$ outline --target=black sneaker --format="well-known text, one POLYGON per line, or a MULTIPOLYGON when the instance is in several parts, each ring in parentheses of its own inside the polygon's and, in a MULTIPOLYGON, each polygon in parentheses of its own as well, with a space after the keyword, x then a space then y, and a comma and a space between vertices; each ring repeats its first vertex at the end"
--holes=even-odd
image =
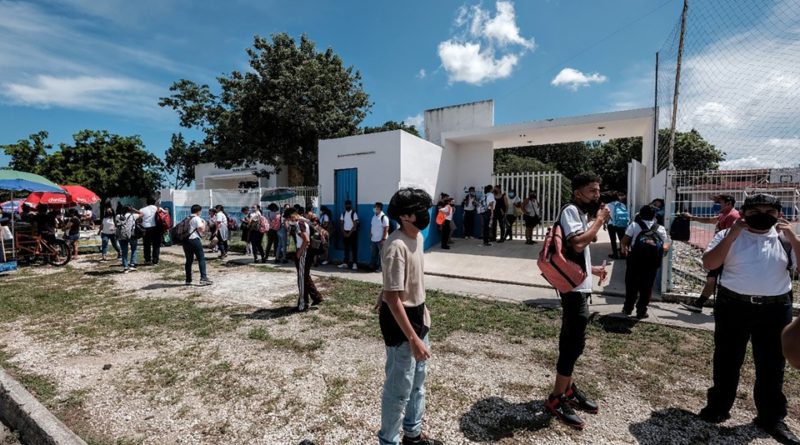
POLYGON ((709 423, 716 424, 722 423, 731 418, 729 413, 721 413, 706 407, 699 412, 698 416, 703 420, 709 423))
POLYGON ((565 395, 567 402, 575 408, 593 414, 597 414, 599 409, 596 403, 588 398, 585 393, 578 389, 574 382, 565 395))
POLYGON ((759 419, 755 419, 754 424, 766 432, 779 443, 789 445, 800 445, 800 440, 789 428, 783 420, 781 420, 776 423, 770 425, 766 425, 759 421, 759 419))
POLYGON ((557 418, 562 422, 571 427, 576 429, 581 430, 585 427, 585 423, 583 421, 576 413, 563 394, 560 396, 552 395, 545 402, 547 409, 551 412, 553 416, 557 418))
POLYGON ((429 437, 425 433, 421 433, 419 436, 412 438, 404 436, 402 441, 402 445, 443 445, 443 442, 433 439, 429 437))
POLYGON ((640 320, 647 319, 649 318, 649 315, 646 313, 637 313, 636 318, 640 320))

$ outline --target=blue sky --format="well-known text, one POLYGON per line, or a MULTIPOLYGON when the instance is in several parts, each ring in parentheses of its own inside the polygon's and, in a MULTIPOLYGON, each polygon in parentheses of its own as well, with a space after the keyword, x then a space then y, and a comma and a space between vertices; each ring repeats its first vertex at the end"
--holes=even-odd
POLYGON ((251 45, 253 34, 267 35, 284 31, 296 37, 305 32, 322 49, 330 47, 362 73, 365 88, 374 105, 364 124, 377 125, 387 120, 417 120, 424 109, 485 99, 494 99, 496 124, 639 107, 652 106, 654 55, 674 27, 680 14, 681 0, 538 0, 489 2, 412 0, 401 2, 366 0, 318 1, 233 0, 229 1, 153 0, 44 0, 33 2, 0 0, 0 144, 13 142, 41 129, 50 131, 50 143, 69 142, 73 133, 85 128, 140 135, 150 151, 162 156, 173 132, 192 133, 180 128, 175 113, 158 107, 157 98, 167 94, 172 81, 183 78, 216 86, 215 76, 248 66, 244 50, 251 45))

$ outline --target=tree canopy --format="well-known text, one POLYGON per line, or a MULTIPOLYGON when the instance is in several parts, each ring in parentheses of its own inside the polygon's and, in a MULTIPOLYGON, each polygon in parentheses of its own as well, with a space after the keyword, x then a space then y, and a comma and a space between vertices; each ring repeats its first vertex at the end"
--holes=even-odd
POLYGON ((307 185, 317 184, 317 155, 319 139, 332 138, 356 134, 371 105, 362 85, 360 73, 351 66, 346 68, 341 58, 330 48, 320 53, 309 38, 303 34, 298 43, 286 33, 272 35, 271 40, 255 35, 253 47, 247 50, 250 69, 244 72, 233 70, 229 75, 217 77, 220 93, 213 94, 208 85, 199 85, 190 80, 182 79, 170 86, 171 96, 160 98, 159 105, 171 108, 179 113, 181 126, 203 130, 205 137, 203 143, 205 155, 217 165, 228 168, 239 165, 250 166, 260 163, 278 168, 284 165, 297 169, 307 185))
POLYGON ((42 175, 59 184, 79 184, 95 192, 103 199, 118 196, 144 196, 154 192, 162 186, 162 162, 154 155, 146 150, 139 136, 121 136, 103 131, 83 130, 74 135, 72 144, 59 143, 59 148, 50 155, 45 151, 51 146, 44 143, 48 133, 44 131, 29 136, 28 140, 21 140, 14 144, 0 146, 11 159, 10 166, 15 169, 42 175))
POLYGON ((384 132, 386 131, 403 130, 409 133, 419 137, 420 135, 418 131, 414 125, 408 125, 404 122, 386 121, 382 126, 376 127, 372 127, 366 126, 361 129, 360 133, 365 134, 384 132))
POLYGON ((187 144, 181 132, 171 136, 171 146, 166 150, 165 157, 165 168, 168 174, 173 177, 173 187, 179 189, 188 186, 195 180, 195 168, 199 163, 203 162, 204 152, 203 147, 194 140, 187 144))

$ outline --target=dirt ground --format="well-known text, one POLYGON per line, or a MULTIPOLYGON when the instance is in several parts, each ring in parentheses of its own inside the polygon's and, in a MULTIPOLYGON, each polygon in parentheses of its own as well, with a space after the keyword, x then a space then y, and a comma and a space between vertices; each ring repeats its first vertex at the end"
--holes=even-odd
MULTIPOLYGON (((227 263, 211 260, 209 274, 215 285, 208 287, 184 286, 182 257, 175 248, 164 252, 161 264, 123 275, 117 262, 100 263, 97 256, 86 255, 66 268, 31 268, 0 278, 0 362, 90 444, 297 444, 306 438, 318 445, 376 443, 385 354, 375 314, 370 310, 379 289, 373 285, 336 279, 316 279, 328 301, 306 314, 293 312, 297 280, 291 271, 253 264, 244 256, 233 255, 227 263)), ((706 424, 692 415, 703 406, 705 390, 710 383, 711 334, 652 325, 638 325, 607 316, 593 319, 586 352, 579 363, 577 379, 601 405, 600 415, 586 415, 588 429, 576 433, 552 420, 541 404, 553 381, 560 311, 470 299, 431 291, 429 301, 433 316, 432 359, 429 364, 425 429, 447 444, 491 443, 505 445, 529 443, 762 444, 774 442, 753 426, 752 364, 748 359, 733 418, 720 427, 706 424)), ((800 433, 797 404, 800 379, 795 371, 789 371, 786 386, 792 408, 789 424, 800 433)))

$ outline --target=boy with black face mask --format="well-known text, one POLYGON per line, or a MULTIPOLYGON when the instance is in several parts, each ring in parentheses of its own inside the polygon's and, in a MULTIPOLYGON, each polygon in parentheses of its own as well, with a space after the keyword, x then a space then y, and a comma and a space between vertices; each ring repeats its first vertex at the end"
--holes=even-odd
POLYGON ((598 413, 598 407, 596 403, 588 399, 584 393, 577 388, 572 377, 575 365, 585 346, 585 334, 589 316, 588 301, 592 291, 592 275, 599 275, 601 283, 605 278, 605 269, 598 266, 592 267, 590 259, 589 245, 596 240, 597 235, 609 218, 609 209, 599 203, 601 178, 592 172, 576 175, 572 181, 573 201, 561 211, 559 222, 565 236, 566 256, 579 265, 587 272, 587 278, 570 292, 560 294, 562 309, 562 325, 559 340, 559 355, 556 368, 557 374, 553 391, 544 404, 552 414, 567 425, 577 429, 583 429, 585 424, 575 412, 575 408, 591 413, 598 413), (590 225, 588 221, 588 215, 594 215, 595 219, 590 225))
POLYGON ((756 374, 754 398, 758 416, 753 422, 781 443, 800 444, 800 440, 789 430, 783 420, 787 414, 787 401, 782 390, 784 378, 785 361, 781 347, 781 332, 792 320, 791 271, 798 268, 796 253, 800 250, 800 242, 790 223, 781 217, 781 203, 772 195, 758 194, 746 198, 741 210, 744 217, 737 220, 731 228, 718 232, 703 257, 704 266, 711 270, 723 267, 718 279, 719 288, 714 308, 715 322, 715 346, 713 360, 713 387, 708 390, 707 405, 699 414, 702 419, 712 423, 720 423, 728 419, 736 397, 741 367, 745 358, 748 342, 752 341, 753 358, 756 374))
POLYGON ((386 240, 382 251, 383 291, 378 301, 379 321, 386 348, 386 374, 381 407, 381 427, 378 437, 380 445, 399 445, 401 426, 403 431, 402 445, 441 445, 442 442, 429 438, 422 431, 422 424, 425 407, 425 394, 424 385, 427 368, 427 360, 431 357, 428 338, 430 315, 425 304, 424 265, 424 239, 421 233, 430 223, 431 197, 424 190, 407 188, 394 193, 388 208, 388 216, 399 223, 399 230, 394 231, 386 240))

